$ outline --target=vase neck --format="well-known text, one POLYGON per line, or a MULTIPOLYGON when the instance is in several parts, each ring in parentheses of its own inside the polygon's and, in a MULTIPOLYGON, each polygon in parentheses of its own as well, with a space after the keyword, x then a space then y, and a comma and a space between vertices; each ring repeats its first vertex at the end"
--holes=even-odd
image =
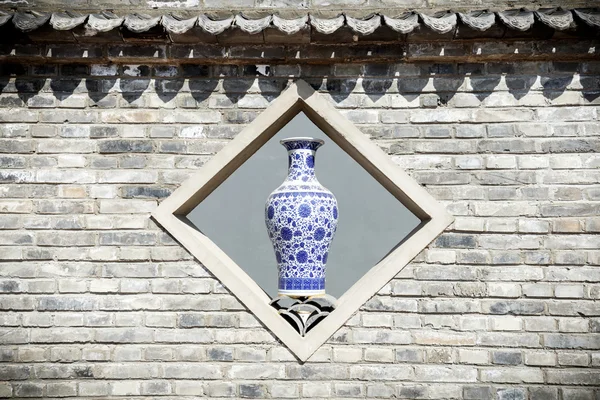
POLYGON ((316 151, 303 149, 288 150, 288 172, 287 181, 294 181, 311 182, 316 181, 315 170, 314 168, 316 151))
POLYGON ((315 154, 317 149, 325 143, 322 140, 313 138, 304 137, 300 138, 295 138, 285 139, 280 142, 288 151, 288 174, 286 181, 314 182, 316 179, 314 167, 315 163, 315 154))

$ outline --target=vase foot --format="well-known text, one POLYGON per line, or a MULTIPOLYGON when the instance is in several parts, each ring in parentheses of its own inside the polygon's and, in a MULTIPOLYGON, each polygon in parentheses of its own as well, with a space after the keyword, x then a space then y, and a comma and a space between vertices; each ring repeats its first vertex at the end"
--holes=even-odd
POLYGON ((326 294, 325 290, 312 290, 302 291, 292 290, 288 291, 284 290, 279 290, 278 292, 278 296, 286 296, 294 298, 311 297, 318 296, 322 296, 326 294))

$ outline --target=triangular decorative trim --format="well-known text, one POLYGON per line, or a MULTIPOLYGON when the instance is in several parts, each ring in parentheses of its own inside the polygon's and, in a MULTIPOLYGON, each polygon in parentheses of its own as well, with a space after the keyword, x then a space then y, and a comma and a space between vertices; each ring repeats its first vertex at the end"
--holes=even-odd
POLYGON ((208 161, 201 169, 187 180, 152 213, 153 218, 200 261, 218 279, 270 330, 293 352, 300 361, 305 361, 343 325, 354 313, 396 275, 419 253, 452 223, 453 217, 418 183, 398 167, 382 150, 332 106, 327 100, 304 81, 299 80, 290 85, 277 99, 222 150, 208 161), (423 222, 391 252, 359 280, 340 298, 336 309, 303 338, 269 304, 270 298, 234 261, 208 238, 189 224, 185 216, 274 135, 299 112, 303 112, 339 146, 360 164, 393 195, 423 222))

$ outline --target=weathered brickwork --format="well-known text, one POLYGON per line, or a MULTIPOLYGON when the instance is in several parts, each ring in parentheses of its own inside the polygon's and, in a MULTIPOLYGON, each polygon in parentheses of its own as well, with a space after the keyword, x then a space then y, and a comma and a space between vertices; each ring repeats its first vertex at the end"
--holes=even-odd
POLYGON ((0 397, 155 397, 330 398, 499 399, 597 399, 600 390, 600 62, 576 62, 351 64, 247 66, 239 65, 2 65, 0 108, 0 397), (361 309, 303 366, 195 260, 148 217, 151 210, 228 142, 284 89, 290 77, 305 78, 455 215, 455 223, 361 309))

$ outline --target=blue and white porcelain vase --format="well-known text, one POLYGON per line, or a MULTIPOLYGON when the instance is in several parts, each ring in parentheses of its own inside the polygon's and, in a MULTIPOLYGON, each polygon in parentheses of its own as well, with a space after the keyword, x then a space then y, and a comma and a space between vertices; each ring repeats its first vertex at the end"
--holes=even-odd
POLYGON ((288 150, 288 175, 284 182, 269 195, 265 208, 265 220, 269 236, 274 248, 279 273, 278 288, 279 295, 298 297, 321 295, 325 293, 325 274, 330 245, 336 230, 338 218, 337 201, 333 194, 319 183, 315 175, 315 151, 324 144, 323 140, 305 137, 282 139, 280 143, 288 150))

